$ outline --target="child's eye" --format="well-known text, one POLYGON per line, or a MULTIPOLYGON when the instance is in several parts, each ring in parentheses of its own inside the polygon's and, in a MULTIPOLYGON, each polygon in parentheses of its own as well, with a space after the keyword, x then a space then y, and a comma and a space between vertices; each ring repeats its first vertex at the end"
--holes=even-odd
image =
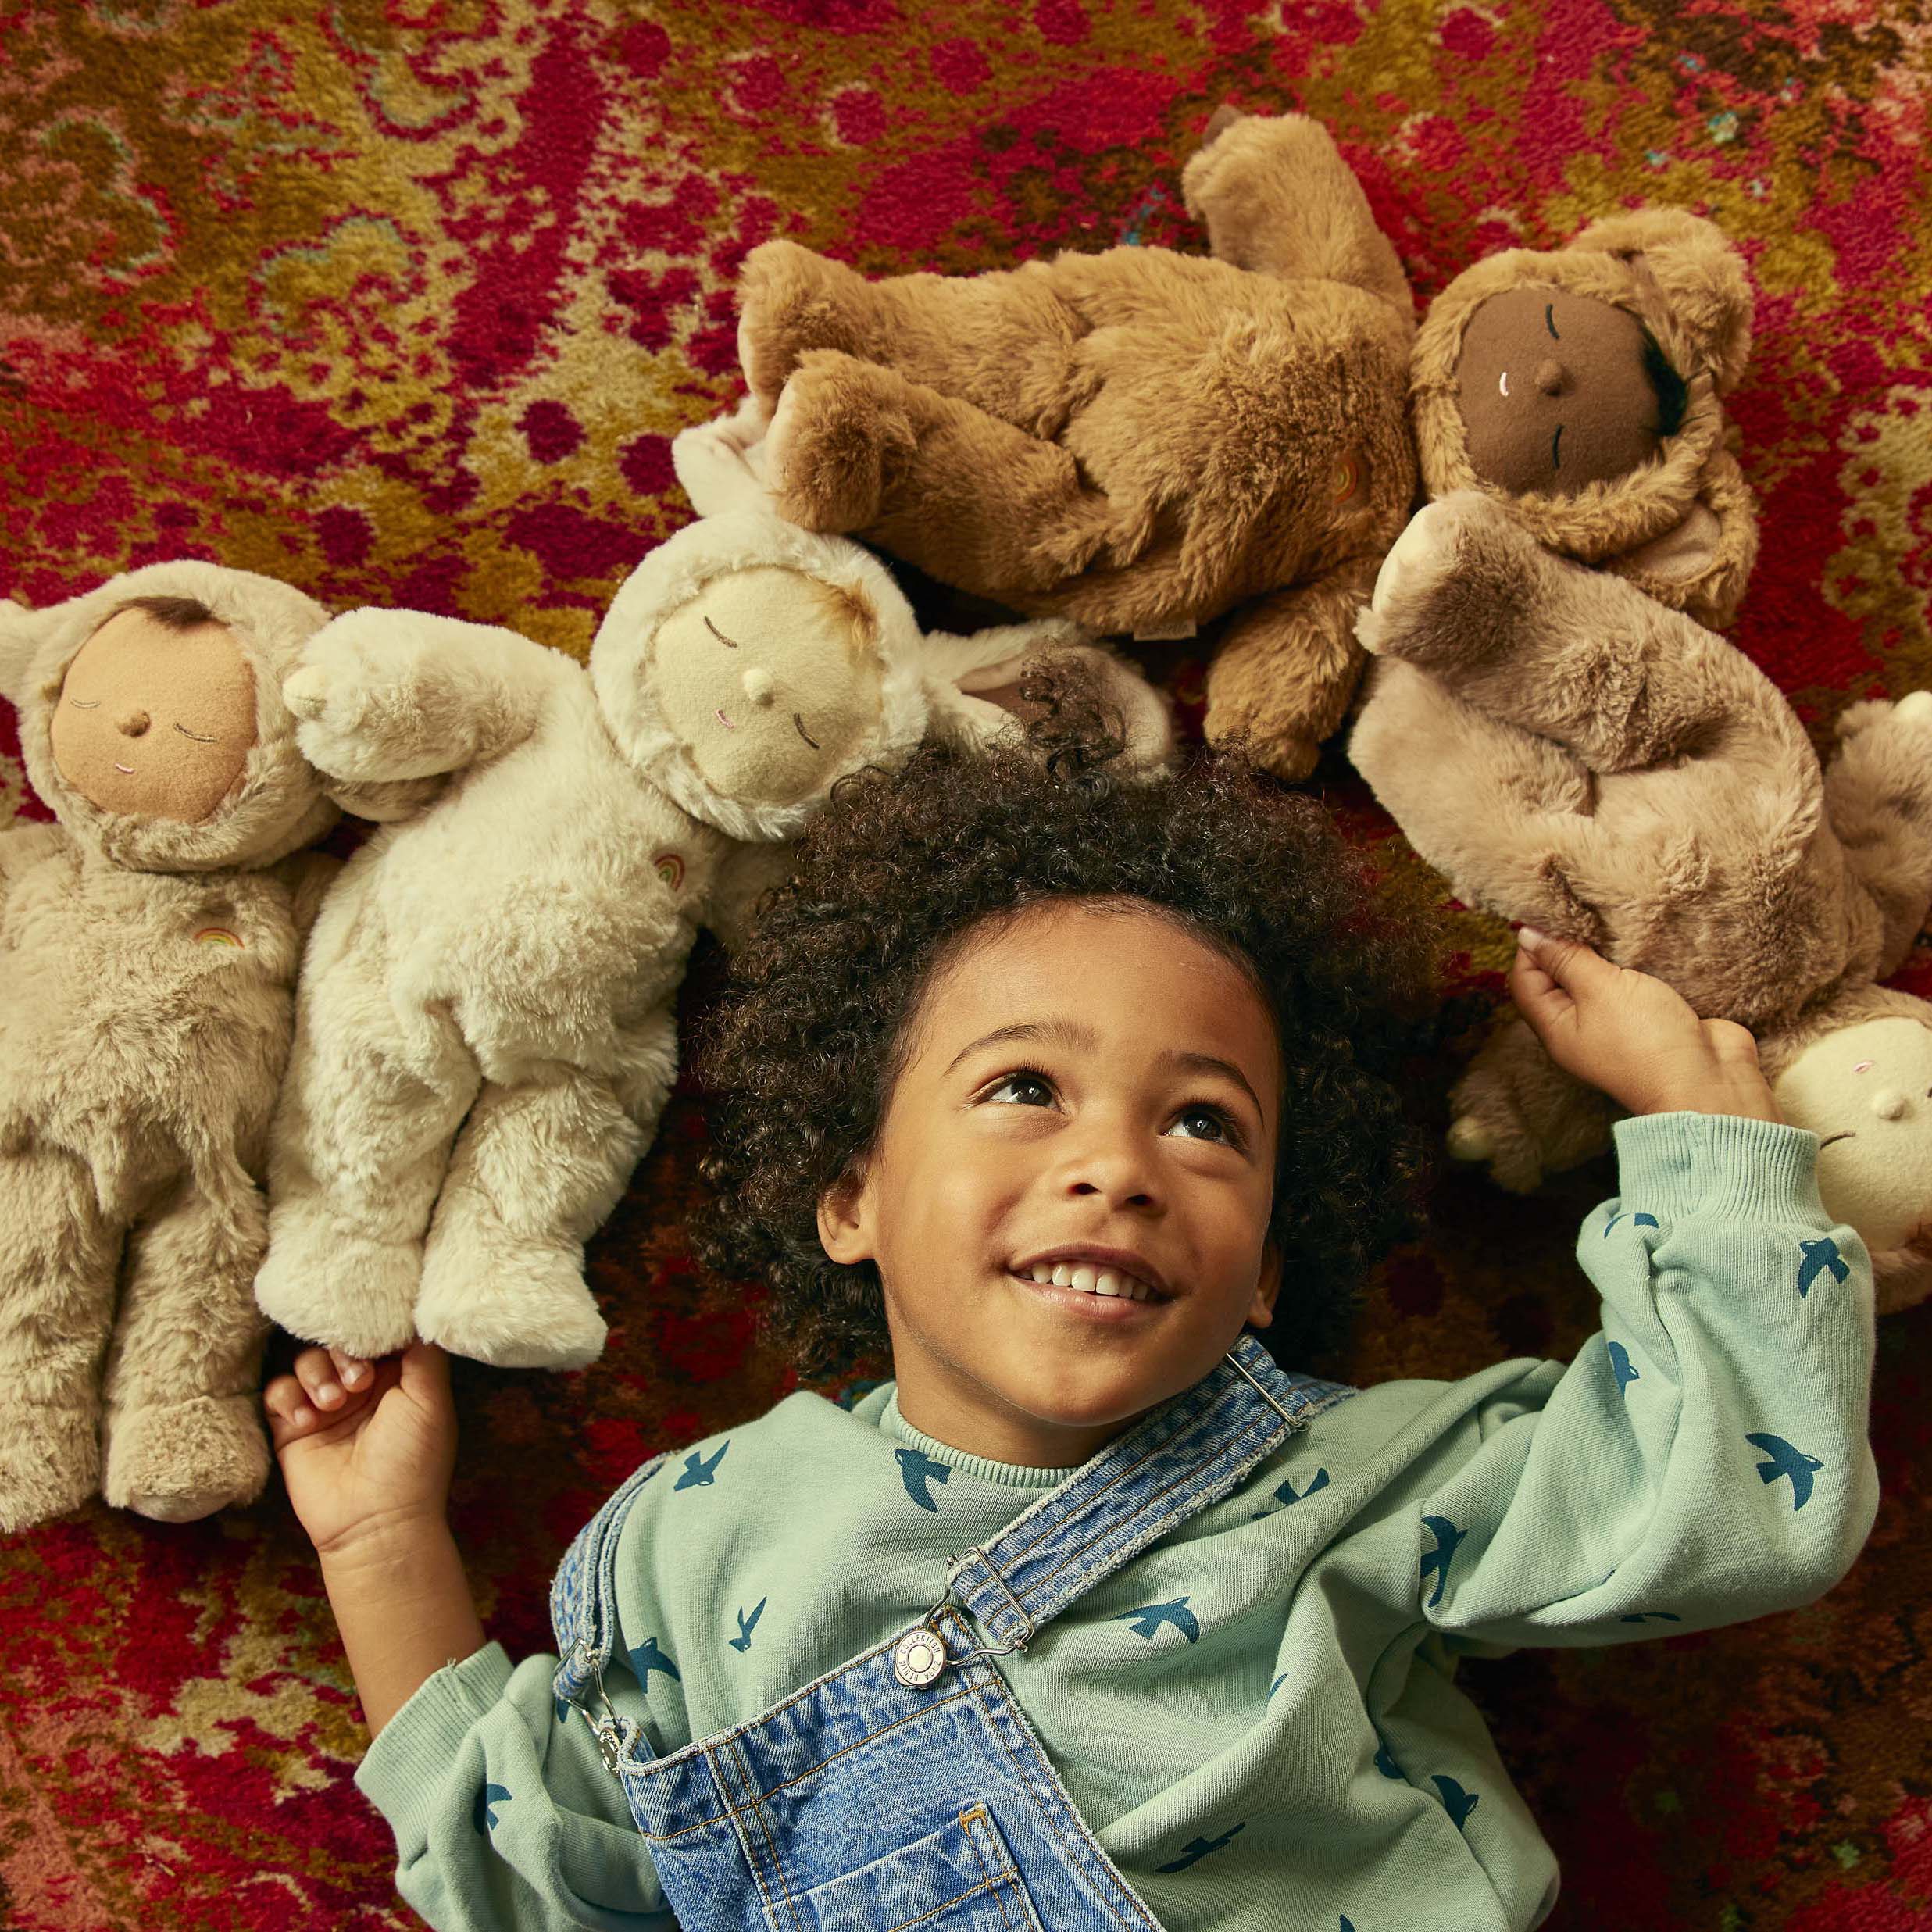
POLYGON ((1238 1147, 1244 1144, 1232 1118, 1220 1108, 1202 1103, 1185 1108, 1176 1118, 1175 1127, 1183 1130, 1184 1137, 1201 1138, 1238 1147))
POLYGON ((1051 1105, 1054 1096, 1051 1085, 1045 1077, 1032 1072, 1021 1071, 1008 1073, 983 1092, 985 1101, 1032 1106, 1051 1105))

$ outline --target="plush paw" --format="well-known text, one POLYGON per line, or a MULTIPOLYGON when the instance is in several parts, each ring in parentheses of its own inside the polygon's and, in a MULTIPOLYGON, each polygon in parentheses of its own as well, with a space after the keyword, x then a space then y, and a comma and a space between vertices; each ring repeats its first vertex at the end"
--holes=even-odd
POLYGON ((841 533, 865 529, 880 516, 886 477, 884 438, 874 401, 854 373, 859 366, 834 354, 823 352, 808 357, 786 381, 766 433, 765 444, 766 479, 780 512, 788 520, 813 531, 841 533))
POLYGON ((164 1523, 198 1520, 223 1508, 245 1504, 261 1493, 270 1459, 253 1395, 195 1397, 185 1402, 109 1412, 103 1424, 104 1466, 102 1488, 106 1502, 164 1523))
POLYGON ((1446 1136, 1446 1148, 1452 1159, 1462 1163, 1477 1164, 1487 1162, 1496 1152, 1495 1137, 1488 1128, 1473 1116, 1460 1116, 1452 1123, 1446 1136))
POLYGON ((1357 638, 1370 653, 1431 662, 1487 654, 1533 605, 1537 578, 1546 561, 1538 546, 1498 503, 1477 491, 1458 491, 1427 505, 1413 517, 1381 564, 1370 605, 1357 618, 1357 638))
POLYGON ((99 1484, 100 1461, 97 1417, 92 1409, 53 1411, 15 1392, 0 1398, 0 1534, 13 1534, 70 1512, 94 1495, 99 1484))
POLYGON ((440 1225, 430 1240, 414 1320, 422 1337, 453 1353, 500 1367, 580 1368, 596 1359, 602 1352, 607 1328, 584 1282, 577 1254, 561 1243, 519 1241, 498 1231, 484 1238, 476 1224, 440 1225))
POLYGON ((373 639, 362 636, 352 614, 325 627, 305 647, 300 663, 282 682, 283 700, 297 720, 297 744, 307 762, 330 777, 364 783, 393 777, 383 723, 398 712, 394 666, 385 664, 373 639))
POLYGON ((268 1253, 255 1283, 257 1305, 271 1320, 300 1339, 341 1348, 367 1360, 395 1353, 416 1338, 414 1308, 423 1273, 420 1243, 379 1241, 348 1230, 327 1215, 313 1209, 279 1207, 271 1213, 268 1253))

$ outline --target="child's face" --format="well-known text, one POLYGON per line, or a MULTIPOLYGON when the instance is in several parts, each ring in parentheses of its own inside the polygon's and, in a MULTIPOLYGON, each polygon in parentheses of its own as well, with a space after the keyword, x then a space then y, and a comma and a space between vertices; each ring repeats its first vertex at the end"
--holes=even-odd
POLYGON ((966 948, 934 977, 911 1023, 908 1054, 863 1174, 821 1206, 821 1232, 831 1258, 880 1268, 902 1412, 912 1425, 955 1448, 1008 1462, 1054 1467, 1082 1462, 1130 1420, 1198 1380, 1236 1341, 1245 1323, 1268 1320, 1277 1284, 1268 1237, 1280 1098, 1280 1052, 1272 1014, 1250 980, 1223 956, 1152 909, 1066 901, 1035 909, 966 948))

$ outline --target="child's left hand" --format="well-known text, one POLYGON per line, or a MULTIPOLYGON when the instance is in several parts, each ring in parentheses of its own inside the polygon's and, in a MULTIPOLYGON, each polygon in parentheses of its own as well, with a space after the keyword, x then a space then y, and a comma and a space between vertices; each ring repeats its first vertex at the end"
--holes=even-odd
POLYGON ((1684 1110, 1778 1121, 1780 1115, 1758 1064, 1755 1041, 1747 1029, 1729 1020, 1701 1019, 1675 990, 1649 974, 1615 966, 1580 942, 1555 940, 1526 927, 1509 976, 1509 990, 1519 1009, 1559 1068, 1604 1092, 1634 1115, 1684 1110))

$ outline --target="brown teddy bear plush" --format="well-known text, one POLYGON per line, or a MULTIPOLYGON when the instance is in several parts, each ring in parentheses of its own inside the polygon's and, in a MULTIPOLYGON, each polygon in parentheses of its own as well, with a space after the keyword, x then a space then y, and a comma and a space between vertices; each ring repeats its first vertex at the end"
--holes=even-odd
MULTIPOLYGON (((1932 693, 1852 705, 1840 720, 1837 755, 1823 773, 1804 729, 1772 683, 1729 644, 1624 581, 1557 559, 1492 499, 1462 492, 1423 510, 1389 555, 1361 630, 1377 659, 1349 748, 1353 759, 1412 844, 1468 902, 1601 949, 1614 961, 1665 978, 1704 1016, 1734 1019, 1752 1029, 1783 1116, 1820 1134, 1819 1185, 1830 1212, 1856 1228, 1872 1252, 1881 1310, 1905 1306, 1932 1290, 1932 1006, 1873 983, 1899 966, 1932 904, 1932 693)), ((1609 1145, 1609 1104, 1556 1069, 1521 1018, 1508 1012, 1452 1095, 1452 1153, 1487 1162, 1502 1185, 1523 1191, 1609 1145)))
POLYGON ((1424 489, 1432 499, 1470 489, 1509 502, 1520 523, 1552 550, 1624 577, 1661 602, 1714 627, 1730 622, 1756 555, 1757 527, 1752 496, 1727 447, 1721 400, 1743 374, 1749 350, 1752 302, 1742 266, 1721 232, 1708 221, 1674 209, 1645 209, 1599 220, 1557 251, 1504 250, 1458 276, 1432 303, 1415 344, 1412 383, 1415 431, 1424 489))
MULTIPOLYGON (((12 1531, 72 1509, 99 1488, 109 1502, 163 1520, 188 1520, 257 1494, 269 1464, 255 1397, 265 1327, 251 1291, 266 1230, 261 1189, 269 1123, 290 1041, 298 959, 330 862, 298 851, 334 823, 337 809, 298 751, 279 680, 329 613, 284 584, 202 562, 148 566, 37 614, 0 601, 0 688, 19 709, 27 774, 60 821, 0 832, 0 1530, 12 1531)), ((360 791, 357 809, 378 816, 402 801, 360 791)))
POLYGON ((918 273, 876 284, 787 241, 767 242, 748 257, 741 284, 741 357, 755 399, 772 417, 764 460, 777 508, 814 531, 853 533, 947 584, 1028 614, 1067 616, 1099 634, 1176 638, 1226 616, 1208 684, 1209 737, 1246 737, 1256 755, 1283 776, 1302 777, 1344 714, 1362 666, 1352 620, 1411 505, 1416 473, 1405 402, 1414 309, 1401 265, 1327 131, 1306 117, 1247 118, 1223 109, 1183 175, 1187 206, 1205 223, 1216 259, 1130 245, 961 279, 918 273))

